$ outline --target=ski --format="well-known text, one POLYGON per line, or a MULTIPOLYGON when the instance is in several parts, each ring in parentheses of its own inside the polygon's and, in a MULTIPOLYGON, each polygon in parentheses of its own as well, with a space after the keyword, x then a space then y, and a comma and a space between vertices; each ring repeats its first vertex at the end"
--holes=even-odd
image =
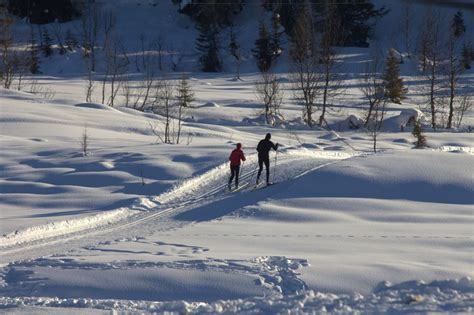
POLYGON ((254 190, 257 190, 266 188, 270 186, 272 186, 278 183, 259 183, 259 184, 254 186, 254 190))
POLYGON ((229 190, 228 186, 227 188, 226 186, 225 191, 231 193, 240 191, 249 185, 248 183, 240 185, 238 188, 232 188, 229 190))

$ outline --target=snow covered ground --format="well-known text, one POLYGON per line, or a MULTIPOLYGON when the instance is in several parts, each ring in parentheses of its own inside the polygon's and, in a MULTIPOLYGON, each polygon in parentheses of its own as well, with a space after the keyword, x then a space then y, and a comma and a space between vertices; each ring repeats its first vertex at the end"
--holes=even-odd
MULTIPOLYGON (((0 312, 6 314, 99 314, 112 312, 229 313, 399 313, 474 312, 473 254, 474 226, 474 135, 466 130, 474 121, 474 113, 467 113, 464 129, 427 131, 428 149, 414 149, 410 127, 400 133, 398 124, 402 110, 417 109, 422 97, 413 92, 402 105, 390 104, 385 132, 379 134, 378 154, 373 154, 371 137, 363 131, 331 131, 307 128, 296 121, 302 108, 293 102, 288 84, 282 111, 291 122, 284 127, 272 128, 259 123, 253 83, 257 76, 248 64, 239 82, 229 73, 212 75, 195 72, 189 74, 196 99, 186 116, 183 143, 169 146, 159 142, 148 124, 163 124, 163 116, 83 101, 85 82, 72 54, 69 61, 56 55, 48 72, 39 77, 39 83, 55 93, 43 96, 0 88, 0 312), (271 156, 273 186, 255 190, 256 145, 268 131, 283 148, 271 156), (241 184, 250 184, 234 194, 225 190, 228 173, 227 157, 237 142, 242 142, 247 159, 242 168, 241 184), (86 126, 90 137, 88 155, 81 153, 80 139, 86 126)), ((329 123, 337 129, 350 114, 360 115, 365 107, 353 75, 361 61, 367 59, 368 49, 342 49, 346 63, 347 91, 338 101, 339 110, 329 114, 329 123)), ((413 72, 414 63, 407 62, 401 70, 412 91, 418 91, 421 81, 413 72)), ((185 39, 196 36, 185 19, 178 20, 185 39)), ((468 88, 474 86, 474 72, 465 73, 461 83, 468 88)), ((282 82, 288 82, 283 62, 280 66, 282 82)), ((163 16, 174 14, 170 7, 163 16)))

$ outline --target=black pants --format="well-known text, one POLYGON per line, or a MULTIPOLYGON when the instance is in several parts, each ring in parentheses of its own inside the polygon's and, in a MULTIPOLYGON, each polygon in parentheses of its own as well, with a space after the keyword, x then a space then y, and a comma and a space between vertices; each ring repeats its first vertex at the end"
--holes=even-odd
POLYGON ((231 185, 232 181, 234 178, 235 176, 235 186, 238 187, 239 176, 240 166, 241 165, 236 165, 238 166, 230 166, 231 174, 231 175, 229 179, 229 185, 231 185))
POLYGON ((257 181, 259 181, 260 176, 263 169, 263 164, 265 164, 266 174, 266 179, 267 183, 269 182, 270 170, 270 163, 268 155, 267 157, 259 157, 258 160, 259 165, 259 169, 257 177, 257 181))

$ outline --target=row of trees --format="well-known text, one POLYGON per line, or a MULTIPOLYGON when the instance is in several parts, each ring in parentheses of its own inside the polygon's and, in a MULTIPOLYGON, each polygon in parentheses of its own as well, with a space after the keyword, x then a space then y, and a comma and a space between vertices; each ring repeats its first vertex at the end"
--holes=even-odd
POLYGON ((447 23, 446 18, 441 11, 436 11, 429 8, 424 14, 422 27, 418 37, 417 50, 417 55, 422 75, 426 78, 428 85, 425 91, 427 98, 427 105, 431 118, 431 128, 443 127, 450 128, 454 127, 455 112, 461 111, 462 115, 465 111, 463 103, 469 103, 469 97, 465 98, 461 92, 459 85, 459 80, 463 72, 470 67, 470 57, 468 51, 468 43, 463 41, 463 35, 467 31, 463 19, 461 11, 452 18, 451 23, 447 23))
MULTIPOLYGON (((95 90, 100 89, 100 102, 114 107, 118 96, 122 97, 125 106, 140 110, 155 109, 160 101, 164 73, 162 64, 163 50, 163 39, 148 41, 140 36, 142 50, 131 58, 122 44, 117 31, 115 18, 112 14, 102 12, 96 3, 83 4, 78 40, 69 30, 64 39, 60 30, 54 32, 60 53, 62 49, 67 50, 81 49, 87 70, 86 102, 94 101, 95 90), (133 80, 126 74, 134 64, 141 77, 133 80), (105 60, 97 70, 98 55, 105 60), (97 71, 104 73, 98 77, 97 71)), ((291 77, 293 95, 303 106, 303 117, 308 125, 327 126, 326 117, 328 111, 335 110, 333 104, 338 95, 344 93, 344 78, 339 72, 341 64, 334 48, 340 41, 342 20, 337 4, 328 3, 323 7, 308 1, 299 7, 298 16, 293 26, 289 48, 292 71, 291 77), (314 117, 315 111, 320 111, 319 117, 314 117), (312 12, 318 12, 317 20, 312 12)), ((450 128, 457 125, 471 103, 470 98, 460 95, 458 86, 459 78, 472 56, 472 51, 468 43, 463 43, 462 56, 460 50, 463 34, 467 31, 460 13, 454 16, 448 28, 450 36, 441 36, 446 29, 442 22, 440 13, 430 10, 425 13, 423 26, 418 37, 417 45, 407 44, 407 48, 415 47, 406 53, 409 58, 415 57, 419 60, 421 72, 429 83, 426 93, 433 127, 443 126, 450 128)), ((262 76, 256 84, 257 93, 264 106, 264 112, 267 123, 274 124, 281 120, 280 106, 283 98, 283 90, 277 77, 271 72, 281 51, 281 16, 275 12, 269 28, 264 22, 260 23, 260 35, 253 52, 262 76)), ((384 56, 375 57, 374 64, 368 62, 361 76, 362 91, 367 100, 368 108, 363 127, 367 127, 388 99, 399 104, 407 91, 400 76, 399 63, 403 61, 403 56, 394 50, 390 50, 383 67, 384 56)), ((201 6, 194 14, 197 22, 205 27, 214 25, 218 31, 224 25, 229 25, 230 33, 229 53, 236 58, 237 78, 242 57, 232 18, 242 7, 235 3, 229 4, 222 16, 217 0, 213 6, 201 6), (214 23, 206 22, 214 19, 214 23)), ((38 71, 38 50, 48 57, 53 53, 50 36, 46 28, 38 27, 41 43, 36 45, 33 26, 27 66, 33 74, 38 71)), ((7 34, 2 41, 3 63, 2 69, 4 86, 8 87, 13 79, 12 60, 11 38, 6 25, 2 30, 7 34)), ((201 51, 209 52, 200 60, 210 68, 220 64, 212 61, 220 54, 213 54, 214 49, 204 45, 201 51)), ((414 37, 408 25, 406 38, 414 37)), ((22 75, 17 75, 20 86, 22 75)))
MULTIPOLYGON (((272 17, 269 23, 262 19, 259 24, 259 37, 256 41, 253 52, 258 68, 262 71, 268 71, 281 54, 282 50, 280 43, 280 38, 283 32, 293 39, 300 24, 301 12, 305 10, 306 18, 311 24, 315 31, 321 34, 325 33, 328 26, 328 7, 331 11, 331 17, 337 17, 338 37, 330 39, 331 45, 367 47, 376 19, 384 15, 388 12, 384 7, 377 9, 371 1, 357 2, 341 2, 326 0, 316 2, 305 0, 284 1, 280 0, 262 0, 262 6, 271 12, 272 17)), ((246 4, 243 0, 236 1, 214 0, 196 0, 181 7, 181 0, 173 0, 179 7, 180 12, 188 15, 196 21, 199 36, 196 43, 198 50, 201 54, 200 60, 203 72, 217 72, 222 71, 222 61, 218 51, 224 47, 221 43, 224 31, 229 28, 230 40, 229 48, 236 61, 236 72, 238 72, 241 56, 234 53, 236 46, 240 46, 235 37, 235 29, 239 27, 235 22, 235 18, 243 9, 246 4)), ((330 26, 334 26, 331 21, 330 26)))
MULTIPOLYGON (((406 56, 412 60, 416 57, 420 66, 420 75, 425 77, 427 83, 422 92, 426 97, 426 103, 433 128, 442 127, 450 128, 459 127, 466 111, 472 107, 472 95, 460 88, 459 81, 464 70, 469 68, 472 52, 466 43, 461 47, 464 33, 467 31, 460 11, 453 17, 450 23, 443 23, 441 12, 428 9, 425 13, 422 29, 418 35, 416 50, 407 52, 406 56)), ((332 109, 332 104, 339 94, 344 93, 343 78, 339 71, 340 64, 333 46, 339 41, 341 22, 335 6, 327 5, 318 23, 313 23, 310 13, 313 9, 309 3, 301 11, 293 30, 290 52, 292 71, 291 78, 294 96, 303 106, 303 118, 310 127, 316 124, 323 126, 327 125, 325 117, 327 111, 332 109), (316 110, 321 111, 317 121, 313 116, 316 110)), ((362 70, 359 82, 360 89, 368 105, 363 127, 368 128, 375 124, 380 130, 386 102, 401 103, 409 91, 400 75, 400 66, 404 61, 404 55, 391 48, 384 58, 384 52, 372 47, 372 54, 362 70)), ((271 67, 259 68, 262 72, 261 79, 257 83, 257 93, 264 96, 269 91, 282 91, 281 87, 271 88, 278 80, 271 75, 271 67), (267 88, 260 88, 264 82, 267 88)), ((264 104, 267 121, 277 121, 270 116, 278 114, 279 110, 267 110, 272 108, 271 97, 260 97, 264 104)), ((410 49, 411 45, 407 44, 405 48, 410 49)))

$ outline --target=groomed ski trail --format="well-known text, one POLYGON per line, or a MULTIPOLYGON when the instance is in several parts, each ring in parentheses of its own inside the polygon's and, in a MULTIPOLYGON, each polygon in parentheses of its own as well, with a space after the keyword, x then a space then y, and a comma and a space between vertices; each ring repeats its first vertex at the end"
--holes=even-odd
MULTIPOLYGON (((87 217, 50 223, 32 227, 0 237, 0 250, 3 254, 0 258, 0 266, 19 260, 55 254, 96 243, 104 239, 134 236, 151 232, 165 231, 183 224, 172 221, 172 217, 184 211, 229 197, 231 193, 223 191, 227 185, 229 173, 227 161, 202 174, 182 182, 163 194, 155 197, 139 198, 129 207, 121 208, 87 217)), ((287 149, 279 153, 278 168, 278 182, 289 180, 303 175, 308 172, 321 168, 358 155, 342 151, 320 151, 305 149, 287 149)), ((256 172, 257 154, 249 155, 241 171, 240 182, 244 184, 250 180, 256 180, 256 172)), ((252 193, 254 184, 250 183, 236 194, 252 193)))

